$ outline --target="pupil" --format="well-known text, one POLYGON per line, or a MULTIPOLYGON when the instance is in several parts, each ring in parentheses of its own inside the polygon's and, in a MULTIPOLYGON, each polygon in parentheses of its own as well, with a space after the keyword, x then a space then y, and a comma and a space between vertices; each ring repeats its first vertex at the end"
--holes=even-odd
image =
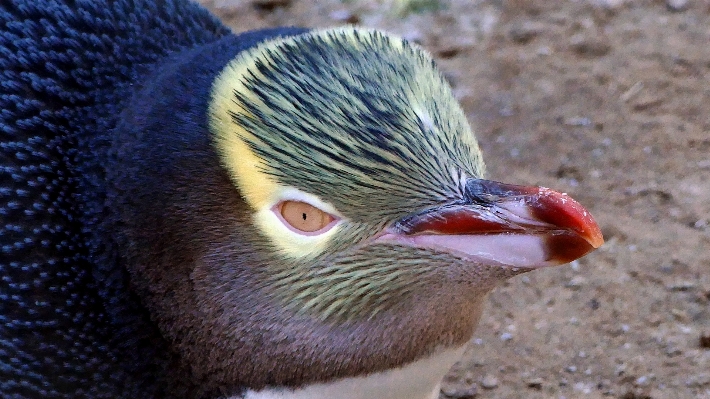
POLYGON ((307 217, 306 213, 302 213, 302 217, 304 221, 308 218, 307 217))

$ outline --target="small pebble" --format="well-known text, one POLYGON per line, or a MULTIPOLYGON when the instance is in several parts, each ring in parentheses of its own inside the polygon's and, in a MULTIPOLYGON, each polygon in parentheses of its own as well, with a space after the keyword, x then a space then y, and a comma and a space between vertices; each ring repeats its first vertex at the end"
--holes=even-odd
POLYGON ((657 327, 661 324, 663 320, 659 315, 653 314, 649 316, 648 316, 646 321, 648 322, 646 323, 652 327, 657 327))
POLYGON ((575 34, 570 40, 570 45, 573 51, 581 56, 590 57, 600 57, 609 53, 611 49, 611 45, 608 39, 602 35, 593 34, 575 34))
POLYGON ((666 348, 665 352, 667 356, 672 357, 678 356, 682 354, 683 353, 681 349, 674 346, 670 346, 666 348))
POLYGON ((625 92, 620 96, 620 99, 625 102, 627 102, 635 97, 641 92, 644 87, 644 83, 640 81, 638 82, 637 82, 633 85, 625 92))
POLYGON ((593 310, 598 310, 601 305, 599 301, 595 298, 592 298, 588 303, 589 307, 593 310))
POLYGON ((582 287, 586 283, 586 279, 584 277, 580 276, 575 276, 571 279, 570 279, 566 285, 566 287, 572 289, 576 290, 582 287))
POLYGON ((493 389, 497 387, 499 383, 497 378, 494 376, 490 374, 486 374, 483 378, 481 382, 481 386, 486 389, 493 389))
POLYGON ((285 7, 291 5, 291 0, 252 0, 252 4, 259 8, 268 10, 272 10, 278 7, 285 7))
POLYGON ((664 99, 656 96, 650 93, 642 93, 637 100, 633 101, 632 107, 634 111, 645 111, 659 106, 664 103, 664 99))
POLYGON ((552 49, 548 46, 542 46, 540 47, 539 47, 536 53, 539 55, 544 56, 546 56, 552 54, 552 49))
POLYGON ((581 392, 585 394, 590 394, 593 388, 592 384, 582 382, 578 382, 574 384, 573 389, 576 391, 581 392))
POLYGON ((501 334, 500 339, 503 341, 508 341, 512 340, 513 337, 512 334, 506 332, 506 333, 501 334))
POLYGON ((669 11, 674 12, 680 12, 686 10, 688 6, 688 0, 666 0, 666 6, 669 11))
POLYGON ((644 375, 639 377, 634 381, 634 385, 637 386, 641 387, 646 386, 648 385, 650 381, 648 377, 644 375))
POLYGON ((691 281, 677 281, 667 286, 667 290, 668 289, 672 291, 688 291, 696 287, 696 283, 695 283, 691 281))
POLYGON ((476 384, 468 383, 461 381, 445 381, 442 385, 441 391, 447 398, 456 399, 472 399, 476 397, 477 393, 477 388, 476 384))
POLYGON ((685 382, 686 386, 691 387, 702 387, 710 384, 710 373, 702 373, 700 374, 694 375, 688 378, 685 382))
POLYGON ((620 376, 626 373, 627 365, 623 363, 616 366, 615 373, 616 376, 620 376))
POLYGON ((700 337, 699 341, 700 347, 706 349, 710 349, 710 332, 706 334, 701 334, 700 337))
POLYGON ((510 29, 509 34, 510 38, 515 42, 519 44, 525 44, 529 42, 541 33, 544 26, 530 22, 524 22, 524 23, 515 25, 510 29))
POLYGON ((681 322, 686 323, 690 321, 690 318, 685 310, 673 308, 670 312, 673 316, 675 320, 681 322))
POLYGON ((337 10, 330 13, 330 18, 336 22, 352 24, 356 24, 360 22, 359 16, 350 11, 345 9, 340 9, 342 10, 337 10))
MULTIPOLYGON (((604 392, 608 392, 610 395, 613 391, 609 388, 611 388, 612 384, 611 380, 607 379, 604 379, 600 382, 599 382, 597 386, 600 391, 604 392)), ((605 395, 603 396, 607 396, 609 395, 605 395)))
POLYGON ((603 8, 609 10, 614 10, 619 8, 625 4, 626 0, 589 0, 592 5, 598 7, 603 8))
POLYGON ((473 372, 469 370, 470 371, 466 371, 464 375, 462 381, 469 385, 475 385, 474 381, 475 379, 474 373, 473 372))
POLYGON ((570 126, 584 126, 584 127, 593 125, 592 124, 592 120, 586 117, 571 117, 564 120, 564 124, 570 126))
POLYGON ((542 388, 544 381, 542 378, 536 377, 534 378, 530 378, 525 381, 526 385, 530 388, 539 390, 542 389, 542 388))

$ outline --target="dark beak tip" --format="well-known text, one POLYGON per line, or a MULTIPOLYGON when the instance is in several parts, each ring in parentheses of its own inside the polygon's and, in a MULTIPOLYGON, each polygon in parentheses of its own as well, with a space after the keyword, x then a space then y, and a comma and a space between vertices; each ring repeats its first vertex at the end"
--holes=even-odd
POLYGON ((583 236, 573 232, 549 236, 546 241, 547 249, 551 260, 558 264, 566 264, 582 257, 593 251, 599 247, 603 241, 598 242, 588 237, 583 236))

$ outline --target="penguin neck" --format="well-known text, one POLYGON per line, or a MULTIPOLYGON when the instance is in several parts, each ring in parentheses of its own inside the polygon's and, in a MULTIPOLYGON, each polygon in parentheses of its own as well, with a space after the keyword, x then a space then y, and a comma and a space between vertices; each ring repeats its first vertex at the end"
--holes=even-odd
MULTIPOLYGON (((241 398, 246 399, 367 399, 371 398, 386 399, 434 399, 438 398, 442 379, 449 370, 463 355, 466 345, 443 349, 430 356, 396 368, 363 376, 344 378, 329 382, 308 385, 297 388, 269 387, 258 391, 250 390, 241 398)), ((229 399, 237 399, 240 397, 233 397, 229 399)))

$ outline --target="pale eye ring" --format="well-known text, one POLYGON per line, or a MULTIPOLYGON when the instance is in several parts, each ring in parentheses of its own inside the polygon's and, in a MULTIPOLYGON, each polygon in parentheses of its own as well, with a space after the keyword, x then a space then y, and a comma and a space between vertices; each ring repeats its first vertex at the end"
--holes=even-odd
POLYGON ((277 204, 273 210, 285 226, 296 233, 304 235, 319 235, 329 230, 336 223, 336 218, 332 215, 308 203, 294 200, 286 200, 277 204))

